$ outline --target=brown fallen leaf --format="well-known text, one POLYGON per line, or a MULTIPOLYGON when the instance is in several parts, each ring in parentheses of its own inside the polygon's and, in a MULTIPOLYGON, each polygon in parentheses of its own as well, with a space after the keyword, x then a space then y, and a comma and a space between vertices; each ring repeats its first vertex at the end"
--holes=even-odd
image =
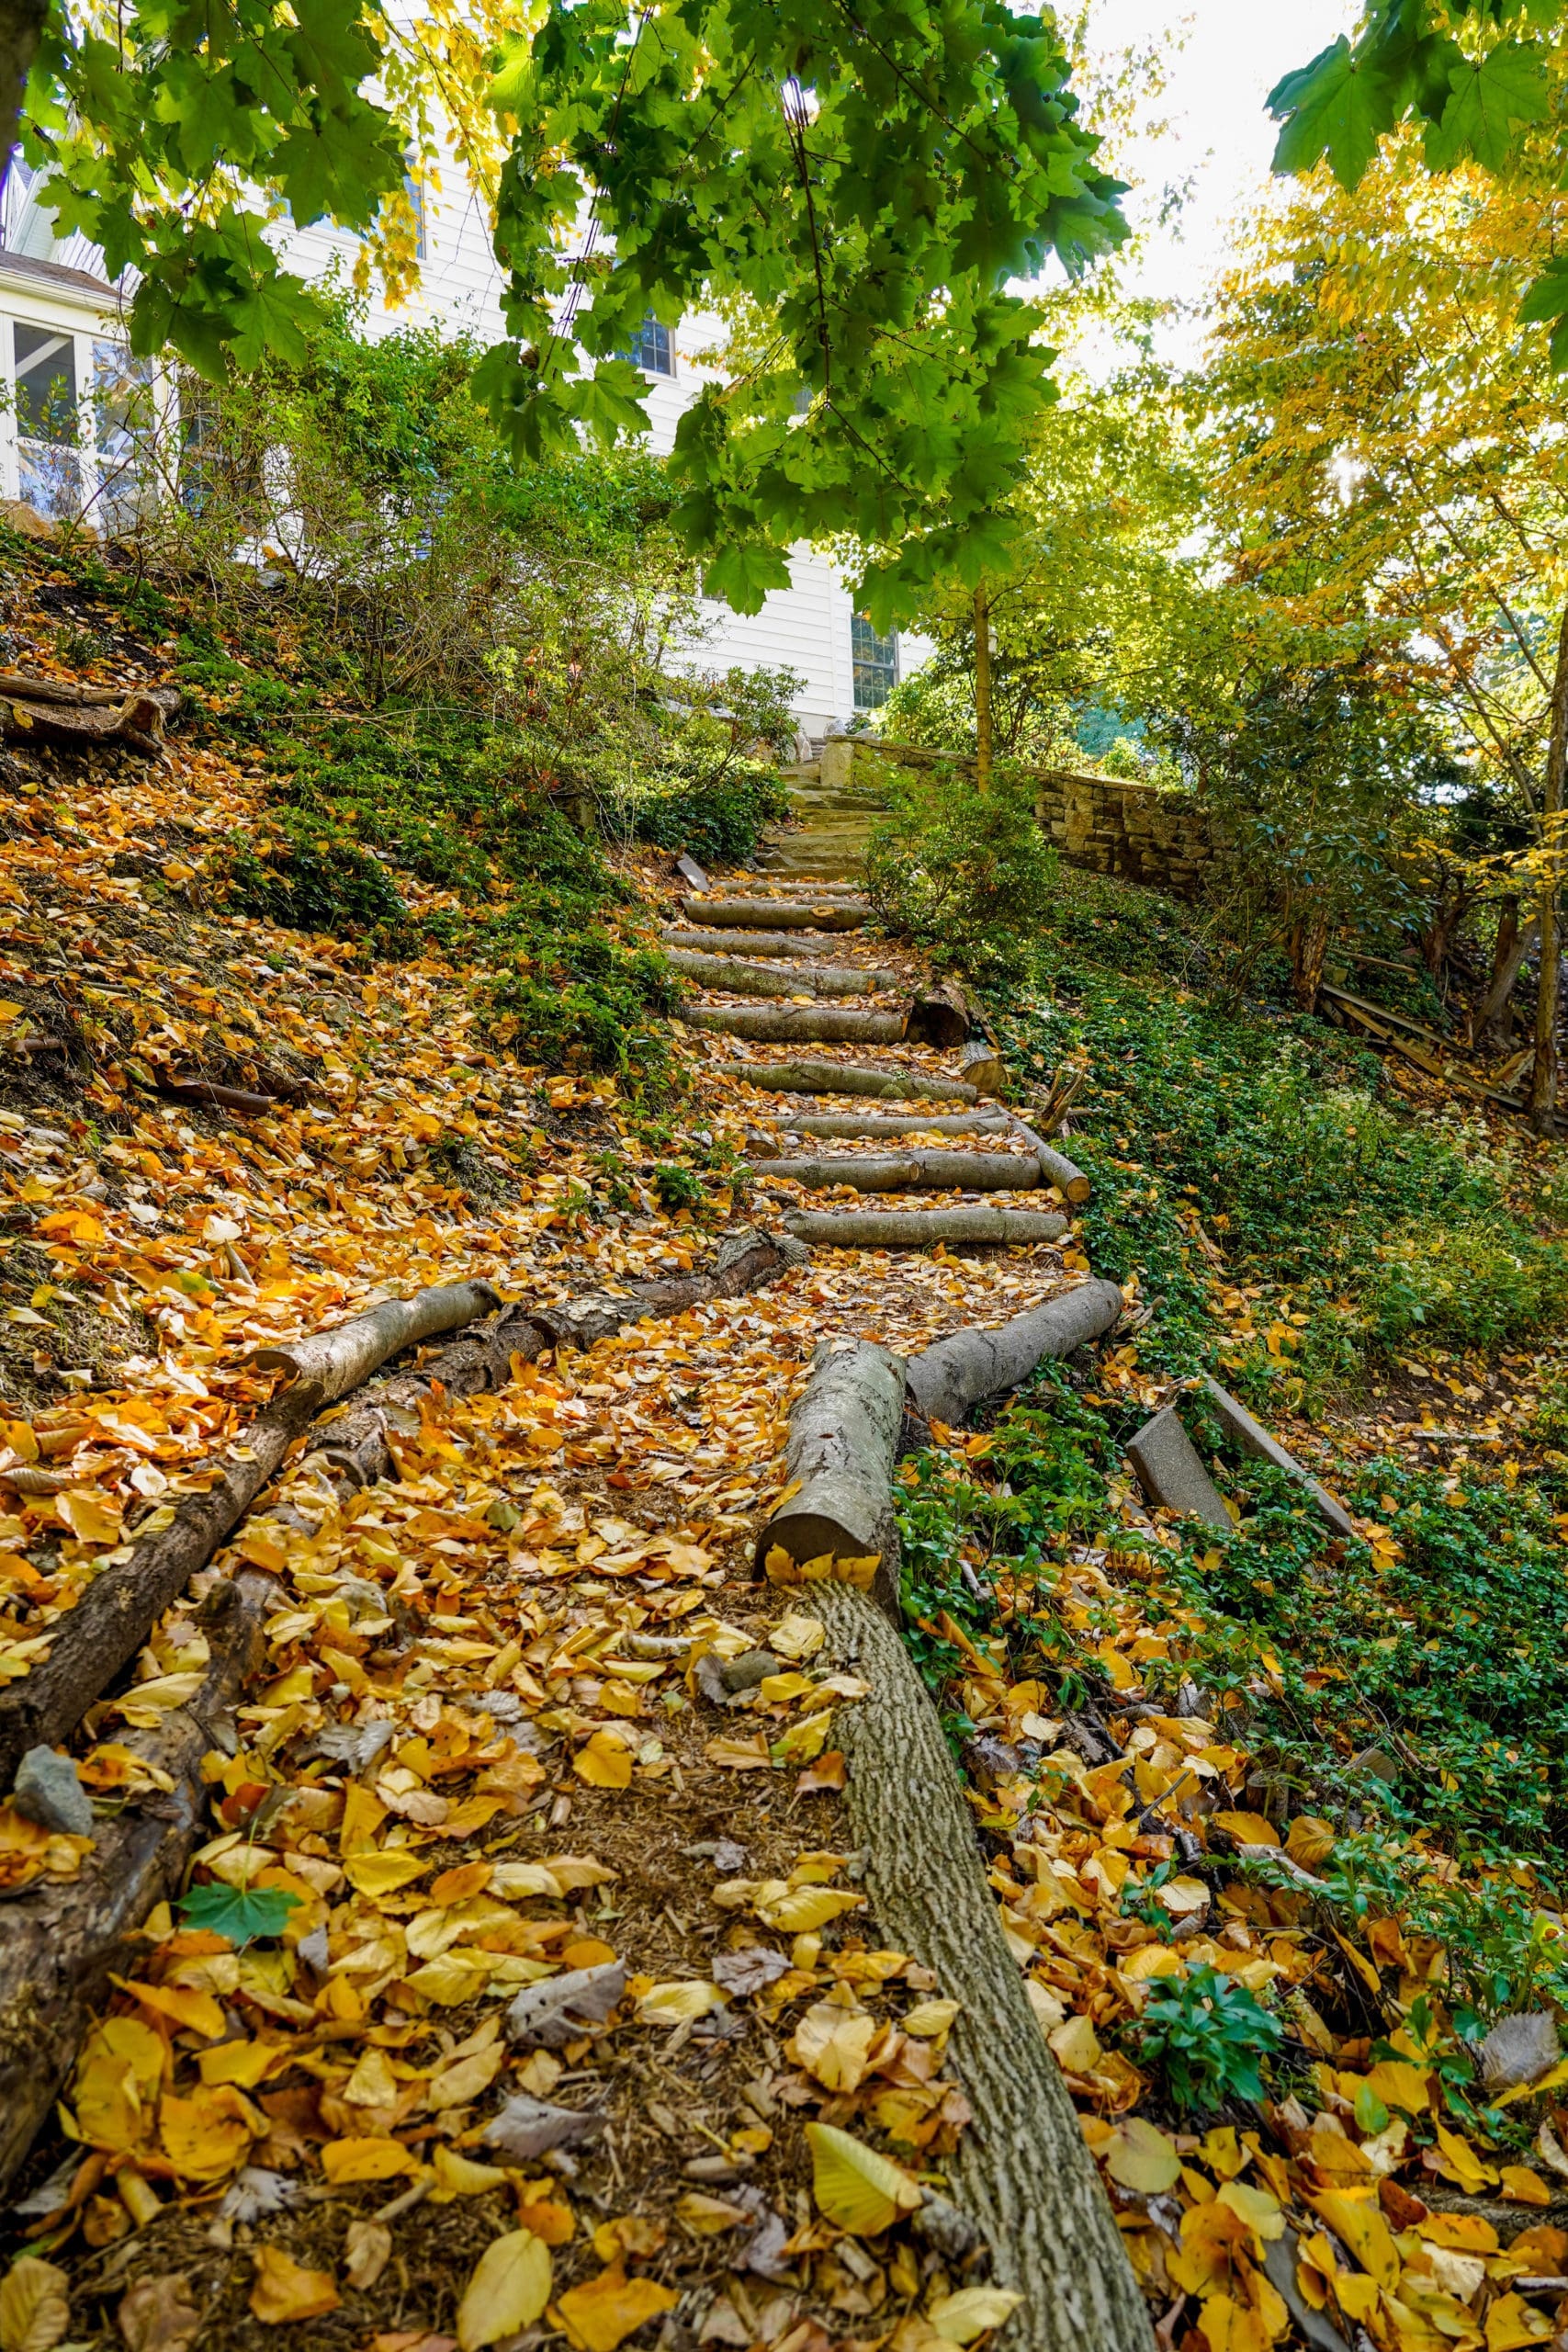
POLYGON ((187 2274, 172 2272, 137 2280, 122 2298, 116 2315, 119 2331, 130 2352, 186 2352, 201 2327, 202 2312, 194 2297, 187 2274))
POLYGON ((341 2299, 331 2273, 305 2268, 276 2245, 264 2245, 256 2249, 256 2272, 249 2298, 250 2311, 264 2324, 282 2324, 320 2317, 338 2307, 341 2299))
POLYGON ((842 1751, 833 1750, 826 1753, 802 1770, 797 1778, 796 1788, 802 1793, 822 1791, 842 1792, 847 1784, 847 1763, 842 1751))
POLYGON ((349 2222, 345 2237, 344 2271, 350 2284, 361 2293, 373 2288, 386 2267, 391 2255, 392 2242, 390 2231, 386 2225, 369 2219, 356 2218, 349 2222))

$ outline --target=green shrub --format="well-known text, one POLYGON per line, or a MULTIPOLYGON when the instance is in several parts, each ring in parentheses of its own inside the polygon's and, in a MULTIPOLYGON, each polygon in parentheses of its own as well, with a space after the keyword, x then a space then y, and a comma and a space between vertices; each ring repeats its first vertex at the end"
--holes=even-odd
POLYGON ((347 938, 397 928, 408 914, 405 903, 385 865, 337 830, 305 818, 284 817, 270 835, 239 841, 228 853, 225 879, 227 903, 243 913, 294 929, 347 938))
POLYGON ((637 838, 671 851, 686 851, 703 864, 745 864, 750 860, 766 825, 787 813, 789 799, 773 769, 749 763, 739 770, 714 785, 687 784, 650 796, 637 806, 635 823, 637 838))
POLYGON ((972 775, 944 764, 927 773, 891 769, 891 808, 873 831, 866 864, 867 892, 885 924, 926 946, 937 963, 961 967, 977 981, 1005 985, 1026 974, 1058 879, 1058 859, 1040 833, 1027 786, 998 772, 986 794, 977 790, 972 775))
POLYGON ((1145 2062, 1161 2066, 1174 2104, 1185 2112, 1211 2112, 1231 2098, 1258 2101, 1266 2096, 1261 2065, 1281 2051, 1285 2037, 1282 2026, 1241 1983, 1206 1963, 1176 1979, 1154 1979, 1138 2024, 1138 2049, 1145 2062))

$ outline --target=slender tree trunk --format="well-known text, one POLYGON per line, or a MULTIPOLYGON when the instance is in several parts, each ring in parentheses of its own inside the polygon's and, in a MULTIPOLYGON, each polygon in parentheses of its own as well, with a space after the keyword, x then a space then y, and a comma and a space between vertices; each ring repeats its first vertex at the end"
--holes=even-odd
POLYGON ((1479 1043, 1495 1045, 1505 1041, 1508 1033, 1510 1002, 1523 965, 1535 942, 1540 929, 1540 915, 1532 915, 1527 923, 1519 925, 1517 899, 1505 902, 1487 992, 1476 1019, 1475 1035, 1479 1043))
POLYGON ((17 137, 19 118, 28 74, 48 14, 47 0, 0 0, 0 191, 4 190, 17 137))
POLYGON ((982 792, 989 790, 993 759, 993 731, 990 628, 988 596, 984 583, 974 591, 974 613, 976 650, 976 783, 982 792))
POLYGON ((1540 901, 1540 977, 1535 1020, 1535 1058, 1530 1094, 1529 1121, 1538 1134, 1550 1134, 1554 1126, 1558 1081, 1556 1032, 1560 989, 1560 895, 1556 866, 1562 848, 1565 774, 1568 770, 1568 613, 1566 609, 1561 626, 1551 707, 1551 726, 1540 826, 1548 866, 1540 901))
POLYGON ((1325 918, 1314 910, 1298 918, 1292 930, 1292 992, 1299 1006, 1309 1013, 1316 1009, 1328 941, 1328 925, 1325 918))

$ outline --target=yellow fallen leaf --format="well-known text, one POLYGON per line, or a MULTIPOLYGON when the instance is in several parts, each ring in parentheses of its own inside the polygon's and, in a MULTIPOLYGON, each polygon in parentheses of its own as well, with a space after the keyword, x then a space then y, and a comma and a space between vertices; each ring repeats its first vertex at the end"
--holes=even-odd
POLYGON ((1211 1817, 1213 1823, 1241 1842, 1276 1846, 1280 1843, 1278 1831, 1266 1817, 1254 1811, 1219 1811, 1211 1817))
POLYGON ((1499 2296, 1488 2309, 1484 2324, 1487 2352, 1522 2352, 1522 2347, 1542 2344, 1554 2335, 1554 2324, 1545 2312, 1534 2310, 1518 2292, 1499 2296))
POLYGON ((601 1730, 594 1733, 573 1758, 573 1770, 589 1786, 620 1791, 629 1786, 633 1772, 633 1754, 625 1742, 609 1732, 601 1730))
POLYGON ((919 2038, 935 2038, 948 2031, 960 2011, 961 2004, 951 1998, 932 1998, 916 2005, 898 2022, 905 2032, 919 2038))
POLYGON ((52 2264, 34 2256, 24 2256, 13 2263, 0 2287, 0 2352, 50 2352, 64 2335, 69 2323, 69 2283, 66 2273, 52 2264))
POLYGON ((1425 2113, 1428 2108, 1430 2077, 1427 2070, 1405 2060, 1393 2059, 1381 2061, 1369 2071, 1366 2080, 1373 2095, 1386 2107, 1397 2109, 1407 2114, 1417 2115, 1425 2113))
POLYGON ((256 2247, 256 2273, 248 2301, 252 2313, 265 2324, 283 2324, 321 2317, 337 2308, 341 2300, 331 2273, 305 2268, 276 2245, 264 2243, 256 2247))
POLYGON ((1134 2116, 1121 2121, 1104 2153, 1105 2168, 1119 2185, 1144 2196, 1160 2195, 1172 2187, 1180 2176, 1181 2161, 1175 2145, 1162 2131, 1144 2119, 1134 2116))
POLYGON ((754 2227, 753 2218, 746 2209, 698 2191, 687 2191, 676 2201, 675 2215, 687 2229, 699 2235, 707 2235, 743 2226, 754 2227))
POLYGON ((760 1899, 755 1906, 757 1916, 772 1928, 789 1934, 810 1933, 851 1910, 864 1906, 864 1895, 821 1886, 804 1885, 777 1895, 760 1899))
POLYGON ((725 1997, 716 1984, 702 1980, 680 1980, 653 1984, 638 2000, 636 2013, 638 2023, 664 2026, 673 2026, 701 2018, 723 2005, 725 1997))
POLYGON ((563 2294, 554 2307, 573 2346, 581 2352, 614 2352, 625 2338, 654 2318, 672 2309, 680 2299, 675 2291, 649 2278, 628 2278, 619 2260, 595 2278, 563 2294))
POLYGON ((234 2086, 195 2086, 187 2098, 166 2093, 159 2103, 159 2134, 165 2154, 178 2173, 194 2180, 219 2180, 243 2162, 252 2140, 265 2129, 265 2120, 234 2086))
POLYGON ((1533 2168, 1521 2165, 1510 2165, 1502 2166, 1500 2177, 1503 2197, 1509 2200, 1535 2206, 1549 2206, 1552 2201, 1552 2194, 1549 2186, 1533 2168))
POLYGON ((812 2121, 804 2128, 813 2156, 815 2199, 825 2218, 854 2235, 875 2235, 889 2226, 900 2213, 916 2210, 923 2200, 920 2187, 903 2168, 837 2127, 812 2121))
POLYGON ((1292 1818, 1285 1843, 1286 1853, 1302 1868, 1314 1871, 1332 1856, 1337 1839, 1332 1824, 1320 1817, 1303 1815, 1292 1818))
POLYGON ((428 1871, 432 1865, 404 1849, 390 1849, 349 1856, 344 1862, 344 1874, 355 1890, 374 1901, 402 1889, 428 1871))
POLYGON ((73 1489, 56 1495, 54 1507, 58 1517, 80 1541, 93 1543, 118 1543, 120 1532, 121 1507, 101 1493, 73 1489))
POLYGON ((1091 2073, 1101 2053, 1101 2048, 1092 2024, 1087 2015, 1077 2014, 1069 2017, 1047 2036, 1050 2048, 1066 2073, 1082 2076, 1091 2073))
POLYGON ((1270 2352, 1271 2336, 1259 2313, 1222 2291, 1204 2297, 1201 2306, 1201 2331, 1210 2352, 1270 2352))
POLYGON ((1326 2191, 1309 2197, 1306 2201, 1381 2288, 1392 2292, 1397 2285, 1400 2272, 1399 2257, 1391 2233, 1378 2206, 1339 2191, 1326 2191))
POLYGON ((198 2033, 209 2041, 219 2041, 228 2030, 223 2009, 213 1995, 194 1988, 154 1985, 112 1974, 111 1981, 152 2013, 167 2018, 179 2029, 198 2033))
POLYGON ((320 2152, 322 2169, 329 2183, 334 2186, 384 2180, 418 2168, 418 2161, 412 2151, 391 2138, 372 2135, 342 2138, 324 2143, 320 2152))
POLYGON ((1283 2237, 1285 2222, 1279 2201, 1273 2195, 1239 2180, 1229 2180, 1218 2190, 1216 2201, 1235 2212, 1261 2240, 1271 2241, 1283 2237))
POLYGON ((461 2352, 477 2352, 503 2337, 532 2325, 544 2312, 551 2292, 553 2275, 550 2251, 530 2230, 519 2229, 495 2238, 484 2252, 468 2280, 457 2313, 457 2340, 461 2352))
POLYGON ((432 2203, 446 2203, 459 2196, 480 2194, 506 2185, 507 2174, 503 2168, 474 2160, 439 2143, 434 2153, 434 2185, 429 2194, 432 2203))
POLYGON ((1025 2299, 1019 2292, 993 2286, 968 2288, 942 2297, 931 2304, 926 2316, 939 2336, 951 2343, 965 2346, 986 2333, 1002 2325, 1025 2299))

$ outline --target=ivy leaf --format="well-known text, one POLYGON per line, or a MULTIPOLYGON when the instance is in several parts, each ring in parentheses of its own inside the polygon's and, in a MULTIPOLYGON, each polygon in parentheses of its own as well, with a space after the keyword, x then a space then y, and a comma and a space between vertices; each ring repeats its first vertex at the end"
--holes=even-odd
POLYGON ((1284 77, 1269 95, 1269 112, 1284 122, 1271 164, 1277 174, 1300 174, 1310 170, 1325 153, 1337 179, 1348 190, 1354 190, 1376 154, 1380 136, 1393 126, 1394 112, 1388 78, 1374 58, 1358 56, 1343 35, 1308 65, 1284 77))
POLYGON ((180 1905, 181 1917, 189 1928, 220 1936, 238 1950, 257 1939, 275 1938, 281 1934, 299 1898, 288 1890, 274 1888, 236 1888, 216 1880, 190 1891, 180 1905))
POLYGON ((1450 74, 1450 92, 1439 122, 1429 127, 1425 139, 1425 160, 1431 170, 1445 171, 1470 153, 1488 171, 1500 171, 1509 155, 1513 125, 1541 119, 1549 113, 1550 101, 1538 49, 1519 42, 1505 42, 1477 63, 1462 61, 1450 74))

